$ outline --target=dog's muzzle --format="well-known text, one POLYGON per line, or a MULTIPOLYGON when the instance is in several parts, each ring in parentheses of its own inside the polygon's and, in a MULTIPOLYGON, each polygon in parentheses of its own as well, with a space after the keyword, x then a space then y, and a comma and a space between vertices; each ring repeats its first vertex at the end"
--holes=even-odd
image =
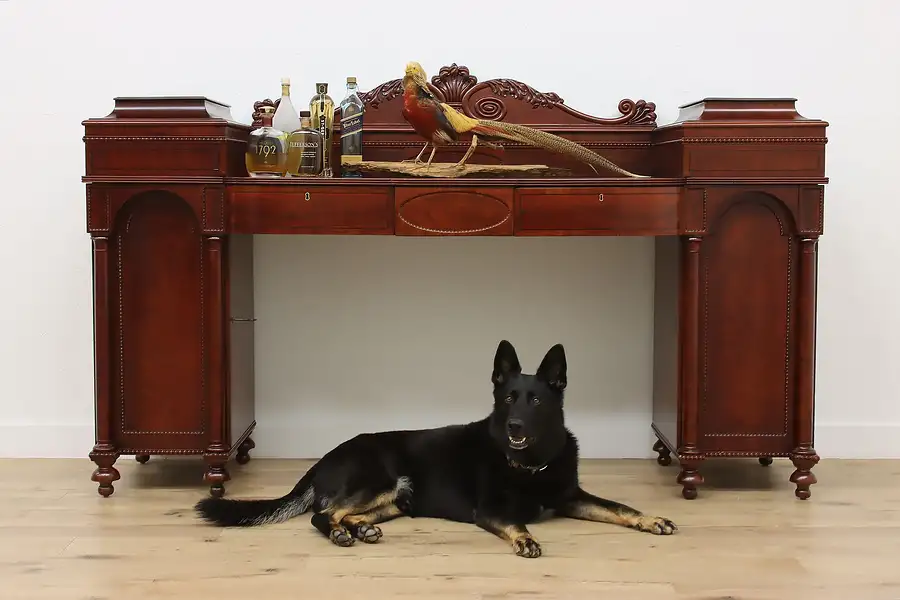
POLYGON ((524 434, 524 423, 521 419, 511 418, 507 421, 507 431, 509 446, 513 449, 518 450, 522 450, 528 447, 529 443, 528 437, 524 434))

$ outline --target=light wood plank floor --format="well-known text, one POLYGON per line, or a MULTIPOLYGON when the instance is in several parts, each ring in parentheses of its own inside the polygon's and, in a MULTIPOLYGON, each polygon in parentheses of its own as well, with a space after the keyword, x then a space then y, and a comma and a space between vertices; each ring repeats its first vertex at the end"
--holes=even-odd
MULTIPOLYGON (((584 461, 582 482, 587 489, 674 520, 681 529, 675 536, 658 537, 608 525, 557 519, 530 527, 543 546, 544 557, 534 560, 516 557, 505 543, 472 526, 428 520, 399 519, 383 525, 385 536, 380 544, 338 548, 314 531, 305 515, 284 524, 257 529, 223 530, 195 521, 190 507, 205 493, 200 460, 154 458, 144 466, 125 456, 118 463, 122 476, 112 497, 102 500, 89 478, 93 466, 86 460, 0 460, 0 598, 11 600, 48 599, 60 600, 225 599, 426 599, 500 598, 557 599, 768 599, 900 600, 900 461, 823 461, 814 469, 820 479, 807 503, 795 499, 788 479, 792 465, 782 459, 766 469, 753 460, 710 462, 704 470, 707 482, 696 501, 683 501, 674 482, 677 466, 660 467, 652 460, 584 461)), ((246 466, 231 465, 230 497, 275 496, 287 492, 310 461, 255 459, 246 466)))

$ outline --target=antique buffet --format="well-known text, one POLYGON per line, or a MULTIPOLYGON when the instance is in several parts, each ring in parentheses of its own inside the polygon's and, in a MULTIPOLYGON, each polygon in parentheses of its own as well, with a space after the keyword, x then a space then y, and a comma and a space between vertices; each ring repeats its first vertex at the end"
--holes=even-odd
MULTIPOLYGON (((437 72, 427 85, 434 96, 468 117, 528 125, 576 142, 641 177, 623 177, 523 143, 479 146, 456 177, 409 173, 424 142, 402 117, 403 91, 399 78, 363 93, 362 163, 402 163, 407 173, 354 170, 360 164, 341 160, 341 107, 335 109, 329 148, 332 177, 250 178, 245 161, 249 135, 271 117, 279 102, 257 101, 251 126, 233 120, 229 106, 201 97, 117 98, 109 116, 85 120, 87 230, 93 242, 96 441, 90 454, 100 495, 109 496, 120 475, 114 464, 124 454, 146 463, 151 455, 195 455, 203 457, 211 495, 223 495, 230 457, 244 465, 254 445, 254 365, 253 238, 254 234, 444 236, 652 236, 655 240, 655 292, 652 424, 660 466, 677 459, 683 498, 696 498, 704 460, 711 457, 790 458, 797 498, 808 499, 818 457, 814 447, 814 402, 817 240, 823 231, 825 122, 798 115, 793 98, 708 98, 682 107, 675 123, 659 126, 652 102, 621 100, 618 117, 594 117, 567 106, 557 94, 542 92, 511 78, 480 81, 465 67, 454 64, 437 72), (540 165, 535 171, 479 173, 485 165, 540 165)), ((459 160, 470 146, 471 135, 438 149, 433 167, 459 160)))

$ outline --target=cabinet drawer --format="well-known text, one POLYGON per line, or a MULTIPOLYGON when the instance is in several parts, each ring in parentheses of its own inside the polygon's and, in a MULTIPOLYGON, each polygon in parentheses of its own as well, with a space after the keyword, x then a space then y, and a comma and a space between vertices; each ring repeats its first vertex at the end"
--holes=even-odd
POLYGON ((230 191, 230 224, 232 233, 285 234, 307 233, 315 234, 393 234, 393 200, 392 191, 389 187, 367 186, 343 186, 339 190, 322 185, 295 183, 290 184, 233 186, 230 191))
POLYGON ((396 220, 395 227, 397 235, 455 235, 484 236, 511 235, 513 231, 512 219, 513 209, 513 190, 509 188, 492 187, 398 187, 396 191, 396 220))
POLYGON ((680 192, 678 187, 605 188, 518 188, 516 195, 516 235, 673 235, 678 233, 678 204, 680 192))

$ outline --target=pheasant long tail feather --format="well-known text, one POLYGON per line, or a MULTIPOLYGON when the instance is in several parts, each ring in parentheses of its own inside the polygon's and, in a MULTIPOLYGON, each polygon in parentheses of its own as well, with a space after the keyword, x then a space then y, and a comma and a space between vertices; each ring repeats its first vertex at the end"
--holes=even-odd
POLYGON ((585 147, 564 138, 533 128, 521 125, 496 121, 479 120, 476 125, 470 129, 471 133, 482 135, 502 138, 538 147, 577 159, 594 167, 604 168, 628 177, 639 178, 648 176, 629 172, 603 157, 585 147))

